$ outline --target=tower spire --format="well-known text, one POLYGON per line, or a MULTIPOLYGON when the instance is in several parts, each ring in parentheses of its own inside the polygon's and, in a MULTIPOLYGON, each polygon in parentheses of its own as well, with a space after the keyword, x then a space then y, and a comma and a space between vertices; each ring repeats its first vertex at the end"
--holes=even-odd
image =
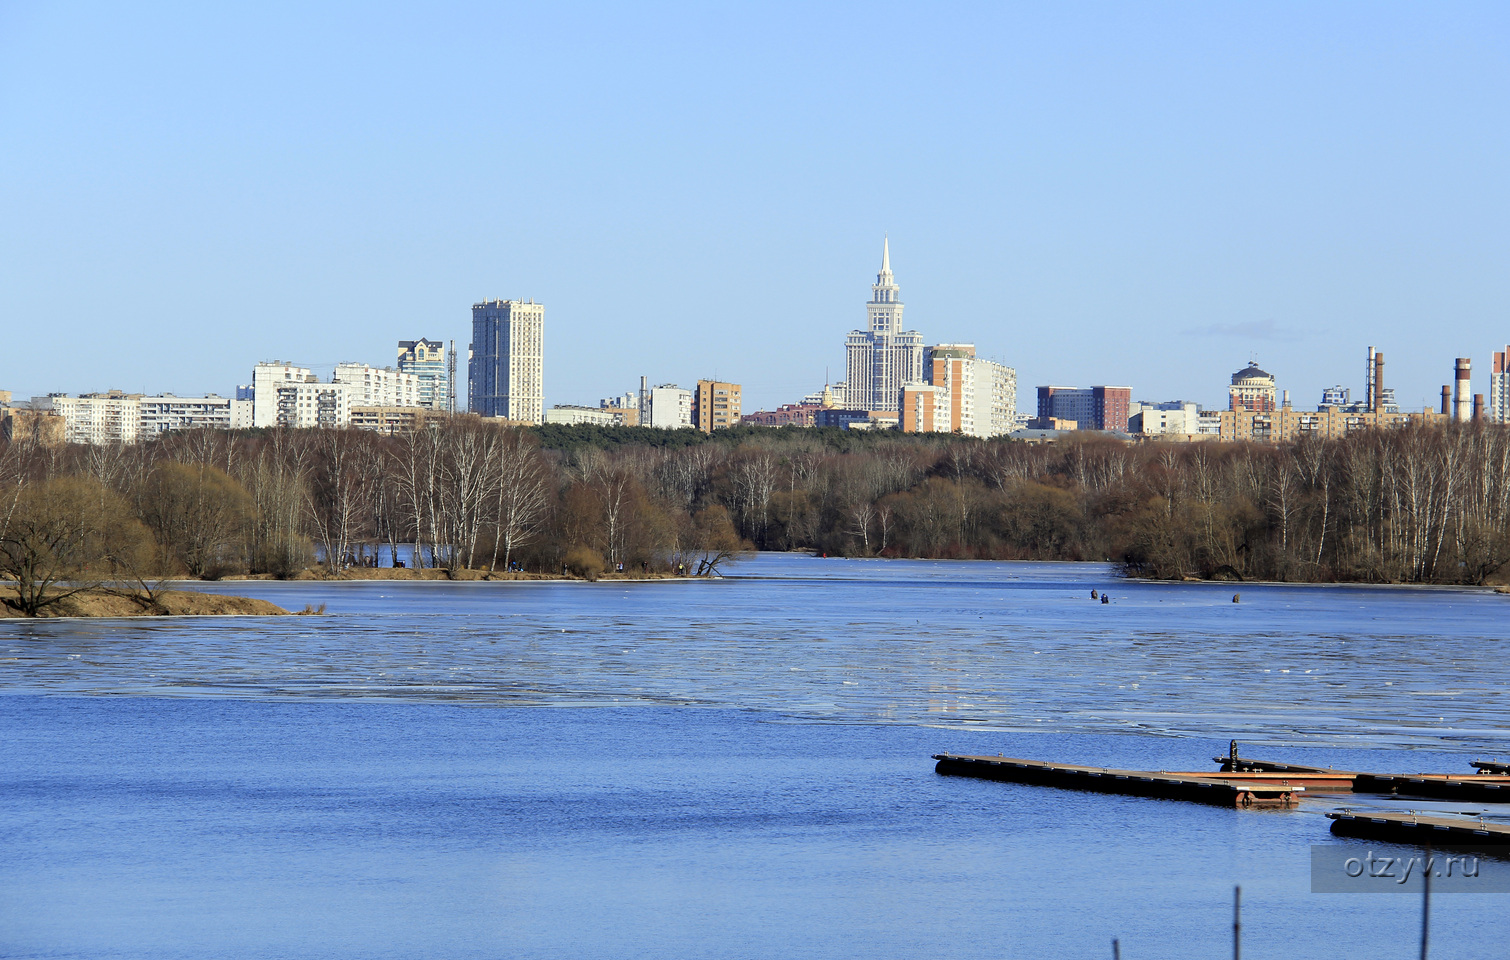
POLYGON ((890 273, 889 258, 889 235, 883 235, 883 260, 881 270, 884 273, 890 273))

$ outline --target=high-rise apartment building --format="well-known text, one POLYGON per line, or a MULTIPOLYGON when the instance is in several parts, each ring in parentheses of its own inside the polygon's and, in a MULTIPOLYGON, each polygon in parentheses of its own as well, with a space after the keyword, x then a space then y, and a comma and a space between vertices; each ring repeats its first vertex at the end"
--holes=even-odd
POLYGON ((41 402, 63 418, 65 442, 72 443, 102 445, 117 443, 135 443, 140 435, 142 394, 126 394, 117 389, 102 393, 88 393, 75 397, 52 395, 41 402))
POLYGON ((531 301, 495 300, 474 304, 469 379, 468 410, 481 415, 523 422, 540 423, 544 421, 543 382, 543 305, 531 301))
POLYGON ((251 389, 253 408, 252 425, 256 427, 281 427, 298 428, 347 426, 351 418, 350 385, 342 383, 320 383, 310 370, 280 361, 258 363, 254 368, 251 389))
POLYGON ((1037 421, 1041 423, 1054 419, 1076 421, 1077 429, 1122 432, 1127 432, 1131 399, 1131 388, 1123 386, 1098 386, 1087 388, 1056 386, 1039 386, 1037 401, 1037 421))
POLYGON ((1488 405, 1485 411, 1485 419, 1496 422, 1510 422, 1510 345, 1506 345, 1506 350, 1494 352, 1489 381, 1488 405))
POLYGON ((420 407, 420 378, 415 374, 389 368, 378 368, 365 364, 348 362, 336 364, 332 382, 346 384, 349 389, 349 401, 352 406, 375 407, 420 407))
POLYGON ((872 299, 867 303, 869 329, 852 331, 846 339, 846 406, 852 408, 897 412, 903 384, 923 381, 923 341, 920 333, 902 330, 903 304, 889 264, 889 241, 883 241, 883 262, 873 289, 872 299))
POLYGON ((646 390, 646 403, 649 409, 642 421, 642 425, 665 429, 677 429, 692 426, 692 391, 680 388, 674 384, 662 384, 646 390))
POLYGON ((710 380, 699 380, 692 399, 692 420, 697 429, 706 433, 738 424, 741 418, 741 385, 710 380))
POLYGON ((913 382, 903 385, 900 399, 899 420, 899 429, 908 433, 950 432, 950 405, 947 390, 943 387, 930 384, 913 382))
MULTIPOLYGON (((924 368, 928 383, 939 389, 933 400, 935 430, 983 438, 1009 434, 1016 426, 1016 376, 1013 368, 978 357, 973 344, 941 344, 926 351, 924 368)), ((904 415, 903 430, 909 429, 904 415)))
POLYGON ((450 410, 451 386, 446 348, 443 342, 422 339, 411 341, 398 341, 398 371, 415 375, 418 380, 418 405, 432 411, 443 413, 450 410))

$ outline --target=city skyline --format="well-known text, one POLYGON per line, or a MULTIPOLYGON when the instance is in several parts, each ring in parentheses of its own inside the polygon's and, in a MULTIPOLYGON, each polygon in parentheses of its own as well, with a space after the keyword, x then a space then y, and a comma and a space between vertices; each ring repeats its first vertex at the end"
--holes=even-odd
POLYGON ((1503 168, 1510 13, 1492 4, 1466 4, 1442 12, 1404 6, 1198 10, 1170 5, 1100 12, 1004 5, 946 9, 701 11, 649 6, 632 12, 461 8, 433 18, 325 7, 296 22, 284 11, 11 7, 1 34, 0 278, 8 324, 76 334, 0 366, 0 381, 19 394, 100 390, 226 392, 255 360, 281 356, 316 369, 346 360, 391 364, 386 344, 408 336, 466 340, 466 305, 488 296, 550 303, 555 343, 613 344, 570 365, 553 361, 545 403, 584 402, 633 378, 740 380, 751 410, 801 398, 845 363, 836 341, 857 324, 853 306, 874 266, 873 240, 889 232, 906 272, 910 326, 978 344, 1018 370, 1023 383, 1131 383, 1138 398, 1221 402, 1225 372, 1254 356, 1304 403, 1338 381, 1354 385, 1359 346, 1385 349, 1403 408, 1435 402, 1443 357, 1470 356, 1479 370, 1505 341, 1510 183, 1503 168), (468 66, 478 37, 519 37, 507 73, 479 74, 468 66), (916 53, 905 68, 871 53, 902 35, 916 53), (885 148, 856 149, 874 138, 879 115, 885 148), (377 50, 390 68, 366 69, 377 50))

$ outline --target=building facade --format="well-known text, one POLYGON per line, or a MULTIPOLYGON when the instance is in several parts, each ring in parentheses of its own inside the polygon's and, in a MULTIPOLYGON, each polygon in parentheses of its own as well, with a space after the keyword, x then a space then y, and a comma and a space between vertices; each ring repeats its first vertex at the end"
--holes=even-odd
POLYGON ((1099 386, 1084 388, 1051 385, 1038 387, 1037 406, 1037 421, 1042 422, 1052 419, 1075 421, 1079 430, 1092 430, 1122 432, 1127 430, 1131 404, 1131 388, 1123 386, 1099 386))
POLYGON ((1229 388, 1229 410, 1245 410, 1253 412, 1271 412, 1277 409, 1277 394, 1275 377, 1257 367, 1256 363, 1251 362, 1243 369, 1238 371, 1232 375, 1229 388))
POLYGON ((347 385, 351 406, 380 407, 409 407, 424 406, 420 402, 420 380, 418 375, 391 368, 379 368, 359 363, 338 363, 335 368, 333 382, 347 385))
POLYGON ((643 419, 643 425, 664 429, 679 429, 692 426, 692 391, 680 388, 674 384, 662 384, 646 390, 646 402, 649 408, 648 413, 643 419))
POLYGON ((1186 401, 1172 401, 1156 403, 1135 402, 1130 405, 1128 432, 1135 436, 1195 436, 1200 434, 1200 412, 1197 403, 1186 401))
POLYGON ((872 299, 867 303, 868 329, 852 331, 846 339, 846 387, 844 403, 847 408, 897 412, 903 384, 924 382, 923 362, 924 344, 920 333, 902 329, 903 307, 889 262, 889 241, 884 241, 882 266, 872 290, 872 299))
POLYGON ((820 404, 782 404, 772 411, 759 411, 741 417, 741 423, 752 425, 774 427, 792 426, 803 427, 813 427, 816 413, 823 408, 820 404))
POLYGON ((544 422, 550 424, 608 426, 617 425, 620 421, 609 408, 574 405, 555 405, 546 411, 544 422))
MULTIPOLYGON (((940 388, 934 399, 936 430, 983 438, 1006 435, 1016 428, 1016 374, 1013 368, 978 357, 973 344, 941 344, 928 349, 925 354, 925 373, 929 384, 940 388)), ((908 431, 907 418, 903 415, 901 428, 908 431)))
POLYGON ((494 300, 474 304, 469 379, 468 410, 486 417, 497 417, 519 422, 544 423, 543 382, 543 305, 534 302, 494 300))
POLYGON ((74 397, 63 395, 51 395, 44 400, 34 401, 34 405, 44 404, 63 419, 65 442, 98 445, 118 443, 134 443, 140 436, 141 412, 141 394, 124 394, 117 389, 102 393, 89 393, 74 397))
POLYGON ((172 430, 193 429, 242 429, 251 426, 252 402, 210 395, 202 397, 179 397, 169 394, 159 396, 143 397, 139 400, 140 421, 139 434, 144 440, 172 430))
POLYGON ((401 372, 417 377, 417 405, 436 412, 449 412, 452 389, 447 351, 443 342, 422 339, 411 341, 398 341, 397 369, 401 372))
POLYGON ((1361 430, 1401 427, 1411 423, 1433 426, 1447 422, 1451 417, 1428 408, 1419 413, 1375 411, 1327 407, 1314 411, 1302 411, 1286 406, 1271 411, 1229 410, 1220 412, 1220 440, 1274 442, 1292 442, 1304 436, 1313 436, 1323 439, 1340 438, 1361 430))
POLYGON ((0 409, 0 437, 8 443, 53 447, 65 443, 66 423, 56 411, 45 408, 34 408, 32 404, 14 405, 7 401, 0 409))
POLYGON ((253 410, 252 425, 259 428, 280 427, 294 428, 341 427, 350 424, 351 412, 350 386, 343 383, 325 383, 318 381, 310 370, 280 361, 258 363, 254 368, 251 389, 253 410))
POLYGON ((411 433, 436 417, 446 415, 446 410, 434 411, 421 406, 390 407, 354 405, 350 408, 350 427, 387 434, 411 433))
POLYGON ((1510 421, 1510 344, 1502 351, 1497 351, 1493 353, 1485 417, 1489 421, 1505 423, 1510 421))
POLYGON ((899 407, 899 428, 904 432, 953 432, 950 398, 946 387, 923 383, 907 383, 902 388, 899 407))
POLYGON ((700 431, 707 433, 737 425, 741 418, 741 385, 711 380, 698 380, 692 399, 691 417, 693 425, 700 431))

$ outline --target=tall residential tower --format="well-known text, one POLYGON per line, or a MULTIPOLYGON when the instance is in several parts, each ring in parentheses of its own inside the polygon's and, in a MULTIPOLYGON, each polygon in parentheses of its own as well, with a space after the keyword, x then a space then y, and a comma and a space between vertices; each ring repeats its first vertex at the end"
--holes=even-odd
POLYGON ((418 376, 418 405, 441 413, 449 412, 451 387, 445 343, 422 338, 414 341, 398 341, 398 371, 418 376))
POLYGON ((863 410, 898 412, 902 384, 923 381, 923 339, 919 332, 902 330, 903 304, 889 264, 889 241, 883 241, 883 260, 867 309, 870 329, 851 331, 846 340, 847 397, 846 406, 863 410))
POLYGON ((543 305, 534 302, 494 300, 473 304, 473 334, 469 364, 469 411, 479 415, 540 424, 544 419, 543 390, 543 305))

